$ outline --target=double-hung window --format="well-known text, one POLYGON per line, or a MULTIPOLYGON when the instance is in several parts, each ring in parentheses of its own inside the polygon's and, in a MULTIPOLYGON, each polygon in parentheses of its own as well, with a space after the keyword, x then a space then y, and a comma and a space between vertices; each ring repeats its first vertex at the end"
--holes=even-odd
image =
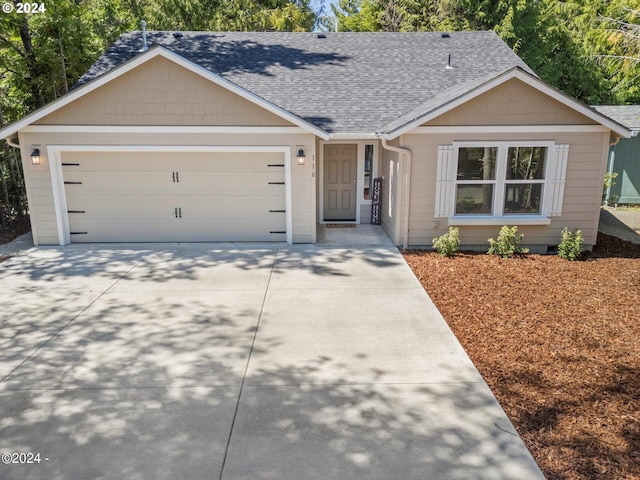
POLYGON ((550 142, 458 142, 451 146, 439 147, 438 169, 437 208, 436 216, 448 216, 451 224, 510 223, 548 223, 548 216, 560 215, 564 185, 568 147, 550 142))

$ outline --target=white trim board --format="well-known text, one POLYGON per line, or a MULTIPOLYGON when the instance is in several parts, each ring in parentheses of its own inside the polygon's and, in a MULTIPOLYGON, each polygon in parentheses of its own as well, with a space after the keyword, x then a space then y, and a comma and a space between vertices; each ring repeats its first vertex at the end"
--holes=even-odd
POLYGON ((162 57, 192 72, 282 118, 325 140, 329 138, 328 133, 312 124, 267 101, 234 83, 191 62, 163 47, 157 45, 97 78, 83 85, 45 106, 30 114, 0 131, 0 138, 8 138, 14 135, 19 131, 46 116, 104 85, 112 80, 121 76, 141 65, 157 57, 162 57))
POLYGON ((317 211, 318 215, 317 224, 338 224, 343 223, 348 224, 352 223, 361 224, 361 214, 362 206, 368 206, 372 205, 372 200, 365 200, 361 194, 364 188, 364 167, 365 145, 374 145, 373 162, 373 169, 372 174, 374 179, 378 176, 379 166, 379 149, 377 140, 349 140, 344 139, 340 140, 319 141, 319 152, 317 194, 318 198, 317 211), (325 146, 336 145, 355 144, 357 148, 356 161, 356 215, 355 220, 335 221, 334 220, 328 221, 324 220, 324 150, 325 146))
POLYGON ((516 67, 501 74, 481 85, 438 107, 431 111, 424 114, 388 133, 387 138, 391 140, 411 131, 423 124, 438 117, 471 100, 515 78, 522 82, 603 126, 624 138, 631 138, 630 130, 575 99, 552 87, 536 77, 516 67))
POLYGON ((291 153, 291 146, 206 146, 172 145, 168 146, 150 145, 123 146, 119 145, 48 145, 47 151, 52 180, 55 213, 57 222, 58 236, 60 245, 66 245, 70 243, 70 235, 61 158, 61 153, 74 151, 91 152, 226 152, 278 152, 283 154, 285 165, 285 201, 286 243, 293 244, 292 200, 291 153))
POLYGON ((407 135, 418 134, 523 134, 532 134, 573 133, 602 133, 610 130, 602 125, 507 125, 503 126, 497 125, 493 126, 424 126, 418 127, 406 133, 407 135))
POLYGON ((306 134, 309 132, 300 127, 273 127, 251 126, 117 126, 75 125, 30 125, 23 128, 20 132, 29 133, 85 133, 108 134, 198 134, 306 134))

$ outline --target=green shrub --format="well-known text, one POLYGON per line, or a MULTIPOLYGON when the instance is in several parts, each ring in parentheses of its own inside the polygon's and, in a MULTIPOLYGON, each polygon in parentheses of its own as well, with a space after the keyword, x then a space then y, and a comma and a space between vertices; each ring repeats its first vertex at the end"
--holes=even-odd
POLYGON ((561 240, 558 246, 558 254, 561 258, 572 261, 577 260, 581 254, 583 243, 583 235, 581 230, 577 230, 575 233, 570 231, 566 226, 561 233, 561 240))
POLYGON ((525 235, 517 233, 519 227, 515 226, 511 227, 503 226, 500 231, 497 240, 489 237, 488 241, 490 245, 488 253, 494 255, 498 255, 503 258, 507 258, 515 255, 528 253, 528 249, 520 247, 519 244, 523 239, 525 235))
POLYGON ((433 239, 433 247, 443 256, 451 256, 455 255, 458 249, 460 243, 459 236, 459 229, 454 227, 449 227, 448 232, 441 236, 433 239))

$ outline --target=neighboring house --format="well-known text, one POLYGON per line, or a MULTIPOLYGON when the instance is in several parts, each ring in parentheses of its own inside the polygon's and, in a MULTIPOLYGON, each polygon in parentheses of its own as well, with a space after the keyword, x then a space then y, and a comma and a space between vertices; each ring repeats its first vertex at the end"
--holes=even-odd
POLYGON ((416 33, 271 33, 149 32, 145 51, 141 32, 124 34, 79 81, 73 91, 1 131, 0 136, 21 147, 35 244, 66 244, 71 242, 254 241, 315 242, 317 223, 369 223, 373 178, 382 177, 381 224, 396 245, 426 246, 451 225, 459 226, 463 245, 482 245, 504 225, 518 225, 527 243, 543 249, 558 243, 562 227, 583 229, 586 246, 595 244, 604 170, 611 137, 630 137, 629 129, 542 82, 494 32, 416 33))
POLYGON ((625 126, 632 131, 632 139, 622 139, 610 148, 609 159, 606 172, 617 173, 617 177, 612 180, 616 183, 605 191, 605 201, 609 204, 640 204, 640 137, 638 133, 640 129, 640 105, 632 106, 594 106, 595 109, 625 126))

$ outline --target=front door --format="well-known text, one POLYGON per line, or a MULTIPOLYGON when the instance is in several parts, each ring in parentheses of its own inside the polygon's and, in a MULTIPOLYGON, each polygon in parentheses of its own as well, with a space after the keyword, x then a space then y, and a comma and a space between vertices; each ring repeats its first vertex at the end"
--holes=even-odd
POLYGON ((357 145, 353 144, 325 145, 324 158, 323 216, 325 221, 354 221, 356 217, 357 152, 357 145))

